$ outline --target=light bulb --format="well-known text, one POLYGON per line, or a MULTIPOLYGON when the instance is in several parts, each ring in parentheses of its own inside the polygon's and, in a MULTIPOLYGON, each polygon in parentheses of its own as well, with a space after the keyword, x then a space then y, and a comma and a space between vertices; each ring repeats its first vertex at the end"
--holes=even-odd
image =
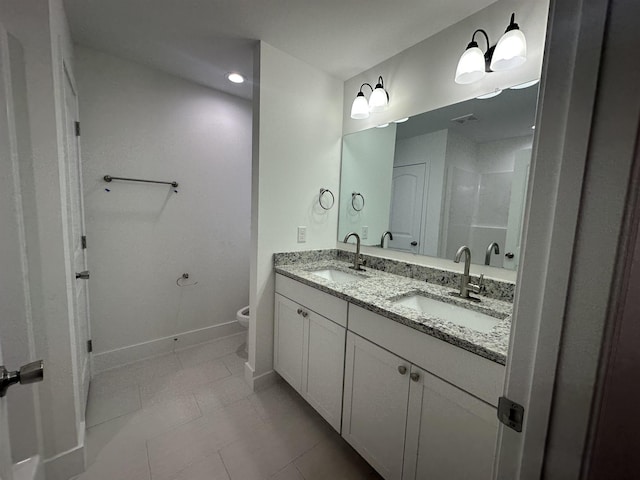
POLYGON ((469 84, 482 79, 485 75, 485 58, 482 50, 478 47, 476 42, 471 42, 460 58, 457 67, 455 77, 455 82, 459 84, 469 84))
POLYGON ((351 118, 356 119, 365 119, 369 117, 369 104, 366 99, 363 92, 359 91, 357 95, 353 102, 351 110, 351 118))

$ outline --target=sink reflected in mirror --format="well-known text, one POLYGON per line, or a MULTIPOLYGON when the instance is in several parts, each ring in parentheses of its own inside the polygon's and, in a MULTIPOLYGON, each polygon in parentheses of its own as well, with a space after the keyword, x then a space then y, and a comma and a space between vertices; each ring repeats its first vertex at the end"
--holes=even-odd
POLYGON ((347 283, 359 281, 365 279, 366 277, 337 270, 333 269, 325 269, 316 271, 309 272, 312 274, 330 281, 338 283, 347 283))
POLYGON ((434 316, 458 325, 483 333, 489 333, 501 320, 497 318, 472 310, 456 305, 443 302, 421 295, 411 295, 393 301, 393 305, 399 305, 407 307, 429 316, 434 316))

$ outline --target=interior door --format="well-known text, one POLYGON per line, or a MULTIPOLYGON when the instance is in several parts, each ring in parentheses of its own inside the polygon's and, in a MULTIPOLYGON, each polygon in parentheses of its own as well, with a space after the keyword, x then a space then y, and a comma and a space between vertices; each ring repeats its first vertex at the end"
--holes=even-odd
POLYGON ((389 225, 394 239, 389 241, 388 246, 393 249, 417 253, 421 250, 420 237, 424 205, 424 197, 425 175, 426 167, 425 164, 393 167, 391 207, 389 225))
MULTIPOLYGON (((19 171, 11 132, 15 132, 15 125, 11 121, 9 100, 11 96, 8 45, 8 38, 4 27, 0 23, 0 226, 0 286, 0 366, 4 366, 3 345, 7 342, 15 322, 24 322, 26 317, 25 312, 24 294, 22 254, 19 217, 21 213, 19 190, 19 171)), ((13 480, 12 467, 10 431, 8 406, 8 396, 0 397, 0 480, 13 480)), ((16 369, 15 365, 6 365, 7 369, 16 369)))
MULTIPOLYGON (((70 245, 72 249, 71 262, 71 271, 76 273, 76 277, 83 272, 88 271, 85 245, 84 210, 83 206, 81 162, 79 145, 78 108, 77 92, 74 80, 67 68, 63 64, 64 80, 66 155, 68 228, 69 232, 70 245)), ((76 279, 73 285, 74 311, 74 321, 76 344, 76 360, 82 418, 84 417, 90 378, 90 372, 88 342, 90 335, 87 279, 85 274, 76 279)))
MULTIPOLYGON (((0 399, 0 480, 13 480, 12 472, 11 451, 9 435, 9 428, 6 396, 0 399)), ((2 353, 1 344, 0 345, 0 365, 4 364, 2 353)))

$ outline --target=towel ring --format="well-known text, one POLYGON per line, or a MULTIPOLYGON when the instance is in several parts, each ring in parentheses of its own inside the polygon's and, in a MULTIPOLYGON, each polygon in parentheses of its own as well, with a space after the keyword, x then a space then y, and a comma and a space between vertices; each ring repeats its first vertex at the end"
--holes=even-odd
POLYGON ((360 193, 353 192, 352 195, 352 201, 351 199, 352 208, 356 211, 360 211, 364 208, 365 204, 365 200, 362 194, 360 193), (355 204, 356 197, 360 197, 362 201, 362 205, 358 209, 356 206, 356 202, 355 204))
POLYGON ((320 190, 319 197, 318 202, 319 200, 319 205, 325 210, 330 210, 333 206, 335 202, 335 198, 334 195, 329 189, 321 188, 320 190), (323 202, 324 194, 326 194, 330 195, 330 200, 330 204, 328 206, 325 204, 329 203, 329 202, 323 202))

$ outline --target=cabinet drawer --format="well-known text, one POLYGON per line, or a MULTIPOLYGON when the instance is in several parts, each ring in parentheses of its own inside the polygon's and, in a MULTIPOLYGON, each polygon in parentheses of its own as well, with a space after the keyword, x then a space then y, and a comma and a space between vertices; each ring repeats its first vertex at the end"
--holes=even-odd
POLYGON ((492 405, 497 406, 498 397, 502 394, 505 371, 505 367, 496 363, 384 317, 354 305, 349 304, 349 330, 402 357, 414 364, 453 384, 492 405))
POLYGON ((280 274, 276 274, 275 292, 284 296, 327 318, 340 325, 346 328, 347 322, 347 302, 316 289, 308 286, 284 276, 280 274))

